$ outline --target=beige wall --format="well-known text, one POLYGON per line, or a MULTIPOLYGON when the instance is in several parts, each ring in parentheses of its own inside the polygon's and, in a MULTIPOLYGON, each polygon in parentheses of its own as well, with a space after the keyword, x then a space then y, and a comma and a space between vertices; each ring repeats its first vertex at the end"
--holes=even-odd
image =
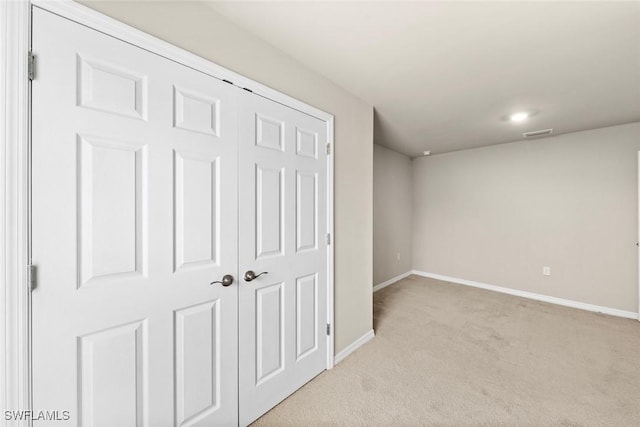
POLYGON ((637 166, 640 147, 640 122, 524 142, 519 142, 414 159, 414 269, 634 312, 638 312, 638 183, 637 166), (542 276, 542 266, 551 266, 551 276, 542 276))
POLYGON ((335 253, 336 257, 335 284, 335 337, 336 353, 343 349, 372 328, 372 179, 373 111, 372 107, 279 51, 218 15, 205 5, 194 2, 134 2, 112 1, 101 2, 89 1, 84 3, 90 7, 273 88, 333 114, 335 118, 335 253))
POLYGON ((412 179, 412 162, 409 157, 378 145, 374 145, 373 160, 373 284, 379 284, 410 270, 412 262, 412 200, 413 196, 412 179))

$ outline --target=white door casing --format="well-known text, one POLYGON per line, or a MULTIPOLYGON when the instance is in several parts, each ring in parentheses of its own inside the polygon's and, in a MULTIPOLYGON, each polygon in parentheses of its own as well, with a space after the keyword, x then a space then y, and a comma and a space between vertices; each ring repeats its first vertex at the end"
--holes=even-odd
POLYGON ((70 425, 112 426, 227 425, 237 423, 237 286, 208 285, 226 274, 237 275, 237 89, 209 76, 53 14, 36 8, 33 17, 33 48, 38 54, 38 78, 33 82, 32 193, 33 263, 38 266, 39 287, 33 294, 33 406, 38 410, 69 410, 71 415, 70 425))
POLYGON ((240 103, 239 208, 240 218, 239 241, 240 248, 239 313, 239 385, 240 425, 247 425, 326 368, 327 255, 326 184, 326 126, 322 121, 290 108, 255 95, 245 93, 240 103), (268 272, 249 282, 242 277, 249 269, 257 274, 268 272))
MULTIPOLYGON (((30 408, 30 295, 26 265, 30 264, 29 243, 29 178, 30 162, 29 158, 30 144, 30 90, 27 54, 30 48, 30 26, 31 8, 29 2, 1 1, 0 7, 0 200, 0 330, 0 407, 10 411, 23 408, 30 408)), ((0 419, 0 426, 10 425, 3 415, 0 419)))

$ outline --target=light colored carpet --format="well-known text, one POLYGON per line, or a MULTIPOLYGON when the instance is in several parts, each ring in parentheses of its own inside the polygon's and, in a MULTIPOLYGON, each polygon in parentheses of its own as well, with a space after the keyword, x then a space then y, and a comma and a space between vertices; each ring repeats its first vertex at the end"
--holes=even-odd
POLYGON ((254 423, 255 426, 594 426, 640 427, 640 322, 563 307, 415 276, 410 277, 374 294, 374 317, 376 337, 330 371, 326 371, 254 423))

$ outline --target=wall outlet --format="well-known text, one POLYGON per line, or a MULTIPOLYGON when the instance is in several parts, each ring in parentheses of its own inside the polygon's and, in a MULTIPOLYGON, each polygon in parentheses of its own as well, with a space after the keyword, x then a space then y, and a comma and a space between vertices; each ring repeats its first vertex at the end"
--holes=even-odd
POLYGON ((548 266, 543 266, 543 269, 542 274, 545 276, 550 276, 551 274, 551 268, 548 266))
POLYGON ((401 257, 400 252, 398 252, 397 255, 397 261, 400 261, 401 257))

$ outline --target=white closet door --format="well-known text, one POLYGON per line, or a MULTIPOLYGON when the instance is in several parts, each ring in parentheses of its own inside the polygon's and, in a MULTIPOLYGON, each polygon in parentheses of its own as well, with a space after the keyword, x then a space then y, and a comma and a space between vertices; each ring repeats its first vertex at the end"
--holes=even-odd
POLYGON ((247 425, 326 368, 326 155, 326 123, 300 112, 247 92, 240 99, 240 156, 239 171, 240 199, 239 264, 241 277, 246 271, 269 272, 249 282, 239 277, 239 351, 240 425, 247 425))
POLYGON ((237 270, 237 89, 208 76, 35 7, 33 21, 33 49, 37 59, 37 75, 33 85, 33 262, 38 266, 38 287, 33 293, 33 405, 36 410, 69 410, 72 418, 66 425, 101 427, 140 426, 235 425, 237 421, 237 280, 229 287, 209 283, 237 270))

